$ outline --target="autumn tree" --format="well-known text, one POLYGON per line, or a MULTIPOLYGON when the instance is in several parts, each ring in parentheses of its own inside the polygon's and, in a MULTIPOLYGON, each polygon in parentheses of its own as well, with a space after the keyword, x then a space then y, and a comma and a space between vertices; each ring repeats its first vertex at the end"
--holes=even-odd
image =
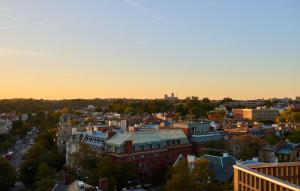
POLYGON ((263 140, 259 138, 252 135, 246 134, 242 135, 233 136, 230 140, 229 143, 231 151, 233 154, 235 158, 244 160, 251 159, 254 157, 257 157, 259 152, 262 147, 266 145, 266 142, 263 140))
POLYGON ((170 179, 168 179, 166 186, 166 190, 169 191, 181 191, 183 190, 188 191, 192 191, 196 190, 196 184, 195 179, 191 173, 189 168, 188 163, 186 160, 182 160, 184 161, 180 161, 177 165, 172 168, 170 173, 171 175, 170 179))
POLYGON ((196 190, 201 191, 216 191, 214 190, 222 191, 225 185, 221 185, 215 182, 214 181, 214 173, 209 164, 209 160, 196 160, 194 164, 193 165, 189 165, 187 161, 188 160, 182 160, 172 168, 171 168, 170 172, 170 176, 167 181, 166 188, 167 191, 192 191, 196 190))
POLYGON ((128 185, 128 181, 136 179, 136 170, 135 166, 126 164, 119 165, 115 164, 109 156, 104 156, 99 153, 91 148, 90 146, 85 144, 81 144, 77 152, 71 155, 71 165, 68 167, 69 171, 74 172, 74 173, 78 179, 84 179, 88 183, 92 185, 97 185, 100 178, 108 178, 110 190, 113 190, 115 187, 119 189, 123 187, 128 185))

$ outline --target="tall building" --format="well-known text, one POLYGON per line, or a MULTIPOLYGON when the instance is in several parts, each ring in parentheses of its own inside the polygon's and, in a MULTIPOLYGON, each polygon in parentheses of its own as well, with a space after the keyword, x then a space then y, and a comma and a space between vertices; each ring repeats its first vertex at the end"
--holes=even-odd
POLYGON ((168 96, 166 93, 164 96, 165 99, 170 101, 174 101, 178 100, 178 96, 177 98, 174 93, 171 93, 171 96, 168 96))
POLYGON ((294 191, 300 191, 300 162, 295 163, 291 162, 292 163, 266 163, 250 165, 244 165, 238 164, 234 166, 234 191, 294 191))

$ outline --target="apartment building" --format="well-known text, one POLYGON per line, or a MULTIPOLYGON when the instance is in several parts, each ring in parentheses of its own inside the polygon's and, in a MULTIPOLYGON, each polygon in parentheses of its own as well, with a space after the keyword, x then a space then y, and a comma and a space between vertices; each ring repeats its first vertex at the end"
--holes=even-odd
POLYGON ((233 116, 235 119, 244 120, 261 121, 275 121, 275 120, 279 114, 278 110, 274 109, 233 109, 232 112, 233 112, 233 116))
POLYGON ((238 164, 234 166, 234 191, 294 191, 300 191, 300 163, 289 162, 291 163, 266 163, 250 165, 246 165, 238 164))
POLYGON ((118 164, 133 164, 137 166, 138 172, 138 180, 141 182, 146 182, 150 180, 153 175, 161 169, 172 165, 180 154, 186 156, 191 153, 192 147, 189 142, 187 137, 181 129, 142 129, 138 130, 132 131, 119 132, 106 141, 105 150, 104 154, 111 156, 114 161, 118 164))

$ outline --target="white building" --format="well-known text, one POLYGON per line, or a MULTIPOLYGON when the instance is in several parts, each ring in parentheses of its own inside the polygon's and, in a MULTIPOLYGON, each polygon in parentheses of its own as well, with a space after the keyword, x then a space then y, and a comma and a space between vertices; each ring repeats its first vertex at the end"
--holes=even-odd
POLYGON ((0 134, 8 134, 12 128, 12 121, 3 119, 0 119, 0 134))

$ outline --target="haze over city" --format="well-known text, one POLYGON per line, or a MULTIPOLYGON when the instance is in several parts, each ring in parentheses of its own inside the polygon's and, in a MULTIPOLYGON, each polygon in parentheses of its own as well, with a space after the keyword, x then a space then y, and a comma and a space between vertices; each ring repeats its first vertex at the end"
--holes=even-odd
POLYGON ((299 10, 300 2, 295 0, 283 1, 276 0, 258 1, 221 1, 217 0, 187 1, 148 1, 144 0, 86 1, 36 1, 32 0, 22 1, 10 0, 0 2, 0 81, 1 91, 0 98, 42 98, 47 99, 113 97, 142 98, 162 98, 165 93, 176 92, 181 99, 192 95, 214 99, 229 97, 240 99, 283 97, 294 97, 300 94, 299 84, 300 58, 300 14, 299 10))

